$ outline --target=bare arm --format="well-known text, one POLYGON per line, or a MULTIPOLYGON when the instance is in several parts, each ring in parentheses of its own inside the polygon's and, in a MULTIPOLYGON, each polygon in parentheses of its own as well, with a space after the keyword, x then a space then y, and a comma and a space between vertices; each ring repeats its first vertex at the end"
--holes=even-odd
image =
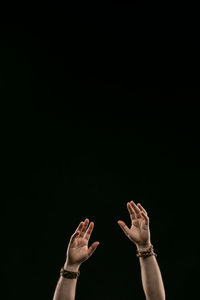
MULTIPOLYGON (((123 221, 119 220, 118 223, 124 232, 130 240, 134 242, 138 250, 145 250, 151 245, 150 236, 149 222, 149 218, 145 209, 139 204, 136 205, 132 200, 131 202, 127 203, 127 207, 129 212, 132 224, 130 229, 123 221)), ((147 257, 140 257, 139 259, 141 270, 142 285, 147 300, 165 300, 165 293, 164 286, 160 270, 157 261, 156 257, 154 255, 147 257)))
MULTIPOLYGON (((66 257, 66 261, 64 265, 64 269, 68 271, 75 272, 79 271, 81 264, 89 258, 93 253, 96 249, 100 242, 94 242, 88 249, 88 243, 92 232, 94 227, 94 223, 92 221, 89 225, 89 219, 85 219, 85 221, 80 223, 75 232, 71 237, 68 245, 66 257)), ((65 278, 60 275, 54 294, 53 300, 74 300, 76 292, 77 278, 73 279, 65 278)))
MULTIPOLYGON (((60 276, 60 277, 57 284, 54 295, 53 300, 74 300, 75 298, 76 290, 77 278, 73 279, 63 278, 65 277, 60 276)), ((72 266, 70 267, 65 264, 64 268, 69 271, 76 272, 79 270, 79 267, 72 266)))
POLYGON ((139 257, 140 262, 141 272, 142 283, 145 295, 147 300, 165 300, 165 292, 162 278, 160 270, 155 256, 150 256, 145 258, 143 257, 139 257))

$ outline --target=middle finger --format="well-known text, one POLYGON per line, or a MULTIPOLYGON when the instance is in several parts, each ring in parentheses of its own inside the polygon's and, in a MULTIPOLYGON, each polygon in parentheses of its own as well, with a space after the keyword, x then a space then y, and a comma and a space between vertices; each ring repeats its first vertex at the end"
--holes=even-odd
POLYGON ((140 210, 134 202, 135 201, 131 201, 131 203, 130 201, 131 207, 134 211, 136 215, 140 215, 141 214, 140 210))
POLYGON ((134 210, 132 208, 130 203, 128 201, 127 206, 130 216, 131 220, 134 221, 132 220, 136 219, 136 215, 134 210))
POLYGON ((88 224, 89 224, 89 220, 90 219, 86 218, 83 225, 81 232, 83 234, 86 232, 88 224))
POLYGON ((94 222, 91 222, 87 229, 86 233, 85 233, 84 237, 89 241, 90 237, 94 227, 94 222))

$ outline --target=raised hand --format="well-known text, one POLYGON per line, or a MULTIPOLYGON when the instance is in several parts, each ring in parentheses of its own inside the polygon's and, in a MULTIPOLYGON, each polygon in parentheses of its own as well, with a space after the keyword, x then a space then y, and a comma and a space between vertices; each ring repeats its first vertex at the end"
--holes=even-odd
POLYGON ((149 218, 146 211, 142 206, 141 204, 137 204, 137 205, 132 201, 127 203, 127 208, 130 215, 131 221, 131 226, 130 228, 126 225, 124 221, 120 220, 118 222, 119 225, 129 239, 136 244, 137 247, 141 249, 145 249, 150 246, 151 243, 150 240, 149 218))
POLYGON ((66 261, 65 266, 69 269, 70 266, 74 267, 78 267, 91 256, 96 249, 99 244, 99 242, 97 241, 92 243, 92 244, 88 249, 88 243, 92 232, 94 227, 94 223, 92 222, 91 221, 89 225, 89 219, 85 219, 85 221, 80 223, 77 228, 73 235, 71 237, 68 246, 66 256, 66 261))

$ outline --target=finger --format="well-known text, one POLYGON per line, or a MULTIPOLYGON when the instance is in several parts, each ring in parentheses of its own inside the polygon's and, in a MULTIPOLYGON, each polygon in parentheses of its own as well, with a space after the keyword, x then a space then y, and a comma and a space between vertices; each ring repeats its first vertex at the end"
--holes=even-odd
POLYGON ((140 215, 141 211, 140 213, 140 210, 134 202, 135 201, 131 201, 131 203, 130 201, 131 207, 134 211, 136 215, 140 215))
POLYGON ((99 244, 99 242, 95 242, 89 247, 88 252, 89 258, 91 256, 98 246, 99 244))
POLYGON ((136 219, 136 215, 133 209, 131 209, 131 206, 129 202, 128 201, 127 206, 130 216, 132 222, 134 219, 136 219))
POLYGON ((137 205, 140 209, 142 211, 147 215, 147 212, 139 202, 137 205))
POLYGON ((87 229, 86 233, 85 233, 84 237, 89 241, 90 237, 94 227, 94 223, 92 222, 91 222, 87 229))
POLYGON ((141 213, 144 218, 146 226, 147 225, 149 225, 149 217, 142 211, 141 213))
POLYGON ((76 230, 75 231, 75 232, 80 231, 81 231, 81 230, 83 226, 84 222, 80 222, 76 230))
POLYGON ((85 222, 80 222, 73 235, 71 236, 70 241, 74 240, 74 238, 78 236, 80 233, 83 226, 83 223, 85 222))
POLYGON ((73 240, 74 241, 75 238, 78 237, 80 232, 78 231, 77 231, 71 236, 70 240, 70 244, 73 240))
POLYGON ((89 220, 87 217, 83 223, 83 227, 81 229, 80 233, 80 237, 83 237, 86 231, 89 221, 89 220))
POLYGON ((130 229, 128 227, 125 223, 126 222, 124 222, 120 220, 119 219, 118 223, 121 228, 128 237, 129 237, 129 233, 130 229))

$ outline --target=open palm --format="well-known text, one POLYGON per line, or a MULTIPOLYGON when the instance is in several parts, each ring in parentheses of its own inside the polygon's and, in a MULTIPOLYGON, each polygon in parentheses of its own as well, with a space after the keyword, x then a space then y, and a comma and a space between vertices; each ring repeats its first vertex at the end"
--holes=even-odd
POLYGON ((127 203, 127 207, 130 215, 131 221, 131 226, 129 229, 127 225, 126 225, 124 221, 119 220, 118 223, 119 224, 121 228, 130 240, 134 242, 136 245, 143 246, 148 246, 150 243, 150 235, 149 222, 149 218, 146 211, 141 205, 141 204, 136 205, 133 201, 127 203))
POLYGON ((77 228, 75 232, 71 237, 67 250, 67 260, 69 264, 75 265, 79 265, 90 257, 97 247, 99 243, 100 242, 94 242, 88 249, 88 243, 92 232, 94 227, 94 223, 92 221, 88 227, 89 221, 89 219, 85 219, 85 221, 80 223, 77 228))

